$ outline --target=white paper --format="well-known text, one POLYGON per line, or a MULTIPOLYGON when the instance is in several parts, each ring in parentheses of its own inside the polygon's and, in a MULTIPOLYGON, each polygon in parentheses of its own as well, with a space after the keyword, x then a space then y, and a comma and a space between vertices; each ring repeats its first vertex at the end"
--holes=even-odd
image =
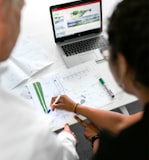
MULTIPOLYGON (((62 93, 66 94, 67 95, 72 98, 75 102, 92 107, 98 108, 102 107, 107 104, 111 103, 113 101, 112 99, 99 82, 99 79, 102 75, 102 77, 105 81, 106 83, 107 79, 108 78, 104 79, 104 75, 100 73, 99 69, 96 65, 95 62, 88 62, 83 64, 82 64, 72 68, 68 69, 62 71, 60 70, 56 73, 44 78, 45 79, 36 80, 41 83, 44 95, 45 100, 48 108, 49 107, 50 109, 50 103, 52 96, 56 96, 62 93)), ((50 112, 49 116, 53 116, 53 118, 56 117, 56 121, 53 122, 53 125, 57 127, 61 124, 67 123, 68 122, 72 119, 74 114, 66 111, 61 110, 57 110, 53 112, 50 112)), ((36 94, 32 84, 29 84, 28 87, 36 107, 42 111, 43 111, 38 99, 37 94, 36 94)), ((120 91, 119 87, 111 88, 111 86, 115 83, 113 79, 109 78, 110 83, 107 83, 108 87, 112 90, 115 95, 120 91)), ((100 69, 101 71, 104 67, 100 69)))
POLYGON ((39 44, 35 42, 31 39, 30 38, 21 36, 22 37, 19 37, 18 41, 10 57, 7 61, 7 68, 4 73, 3 71, 3 75, 1 78, 1 84, 4 88, 8 89, 12 89, 18 85, 25 80, 26 80, 39 71, 44 68, 53 63, 53 61, 50 61, 50 60, 46 54, 46 53, 39 44))

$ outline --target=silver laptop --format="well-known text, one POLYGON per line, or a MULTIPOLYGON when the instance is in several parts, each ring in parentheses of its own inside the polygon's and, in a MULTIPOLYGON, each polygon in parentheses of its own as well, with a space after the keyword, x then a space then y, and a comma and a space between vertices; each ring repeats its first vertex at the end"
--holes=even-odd
POLYGON ((102 7, 101 0, 79 0, 81 1, 77 1, 61 4, 59 4, 54 6, 50 6, 50 12, 53 30, 54 36, 55 41, 61 51, 59 52, 61 53, 65 63, 67 67, 69 67, 80 64, 87 61, 92 60, 98 61, 102 59, 100 52, 100 50, 102 50, 107 49, 108 45, 106 40, 102 34, 102 7))

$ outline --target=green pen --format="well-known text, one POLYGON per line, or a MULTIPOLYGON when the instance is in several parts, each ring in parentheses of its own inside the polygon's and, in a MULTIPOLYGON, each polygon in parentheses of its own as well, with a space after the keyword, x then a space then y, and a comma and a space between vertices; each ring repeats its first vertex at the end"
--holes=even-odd
POLYGON ((34 82, 33 85, 38 97, 40 103, 44 111, 44 112, 48 113, 52 110, 48 110, 47 106, 46 105, 43 92, 40 82, 34 82))
POLYGON ((105 89, 112 99, 113 98, 115 97, 115 96, 111 90, 106 86, 104 80, 101 78, 99 78, 99 81, 105 89))

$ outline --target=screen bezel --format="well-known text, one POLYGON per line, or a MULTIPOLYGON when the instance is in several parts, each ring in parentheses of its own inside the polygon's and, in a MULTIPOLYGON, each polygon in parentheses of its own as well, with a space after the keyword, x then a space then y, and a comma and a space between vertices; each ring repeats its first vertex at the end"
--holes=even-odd
POLYGON ((92 34, 97 33, 95 34, 102 32, 102 0, 82 0, 78 1, 72 2, 60 4, 59 5, 51 6, 49 7, 51 18, 53 31, 54 33, 54 38, 56 43, 58 42, 62 42, 66 40, 79 37, 89 35, 87 34, 92 34), (63 37, 57 38, 56 35, 54 27, 54 21, 52 15, 52 10, 60 8, 69 7, 67 6, 82 4, 88 2, 92 2, 95 1, 99 1, 100 3, 100 17, 101 15, 100 27, 96 29, 91 30, 77 33, 75 34, 63 37))

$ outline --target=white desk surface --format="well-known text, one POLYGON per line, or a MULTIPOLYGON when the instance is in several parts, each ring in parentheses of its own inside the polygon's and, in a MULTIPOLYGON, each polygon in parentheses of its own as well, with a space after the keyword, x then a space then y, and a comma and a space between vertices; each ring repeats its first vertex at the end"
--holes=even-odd
MULTIPOLYGON (((47 55, 49 56, 51 60, 55 60, 55 63, 41 73, 40 72, 40 76, 47 74, 56 69, 61 68, 66 68, 66 67, 63 61, 58 52, 58 49, 54 41, 53 33, 51 23, 49 10, 49 6, 58 3, 69 2, 73 0, 57 0, 59 1, 53 0, 25 0, 25 5, 22 12, 21 31, 21 33, 32 38, 37 42, 47 51, 47 55)), ((121 93, 121 95, 119 99, 104 107, 105 110, 109 110, 117 108, 124 105, 128 104, 137 100, 135 96, 131 96, 125 93, 121 93)), ((106 31, 107 19, 111 14, 115 5, 121 0, 103 0, 102 4, 103 8, 103 27, 106 31)), ((107 73, 110 72, 108 69, 107 73)), ((37 79, 38 75, 36 75, 37 79)))

